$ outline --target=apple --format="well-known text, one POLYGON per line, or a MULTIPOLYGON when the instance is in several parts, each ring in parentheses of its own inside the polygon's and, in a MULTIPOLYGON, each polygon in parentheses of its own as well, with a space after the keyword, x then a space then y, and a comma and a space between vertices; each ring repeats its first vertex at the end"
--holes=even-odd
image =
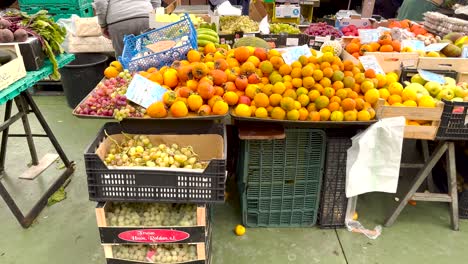
POLYGON ((446 85, 451 85, 455 86, 456 84, 456 80, 450 77, 444 77, 445 81, 446 81, 446 85))
POLYGON ((468 96, 468 90, 464 89, 463 87, 457 86, 452 89, 454 91, 455 97, 458 97, 462 98, 468 96))
POLYGON ((438 94, 442 89, 440 84, 436 82, 430 81, 424 85, 424 86, 426 90, 430 93, 430 95, 434 97, 438 95, 438 94))
POLYGON ((416 74, 412 76, 411 79, 411 83, 417 83, 423 85, 425 85, 426 81, 418 74, 416 74))
POLYGON ((251 100, 248 96, 242 95, 239 97, 238 104, 245 104, 250 106, 251 104, 251 100))
POLYGON ((424 87, 424 86, 418 83, 412 83, 406 87, 405 86, 405 90, 413 91, 416 95, 418 100, 423 96, 425 95, 429 95, 429 93, 424 87))
POLYGON ((436 98, 440 100, 444 99, 447 100, 452 100, 455 96, 455 95, 452 89, 447 88, 443 88, 439 93, 436 98))

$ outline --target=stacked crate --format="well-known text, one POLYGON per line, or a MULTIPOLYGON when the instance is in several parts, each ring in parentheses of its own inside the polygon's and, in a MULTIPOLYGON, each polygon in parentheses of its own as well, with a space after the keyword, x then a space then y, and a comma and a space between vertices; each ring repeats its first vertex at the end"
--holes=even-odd
POLYGON ((25 12, 29 14, 34 14, 41 10, 47 10, 51 16, 53 16, 56 21, 61 18, 70 18, 70 16, 74 14, 83 17, 90 17, 94 16, 94 12, 92 6, 93 0, 19 0, 19 4, 21 11, 25 12))
POLYGON ((211 236, 212 216, 210 204, 224 201, 224 190, 226 171, 226 133, 224 125, 210 122, 185 123, 185 128, 178 122, 166 122, 160 125, 156 125, 150 121, 132 121, 123 123, 106 123, 84 154, 90 200, 97 201, 96 214, 98 228, 107 264, 165 263, 206 264, 211 263, 211 236), (117 142, 122 133, 129 135, 146 135, 154 142, 161 140, 168 143, 176 143, 182 146, 191 145, 202 161, 210 161, 204 170, 196 170, 149 167, 107 167, 102 160, 109 147, 110 137, 117 142))

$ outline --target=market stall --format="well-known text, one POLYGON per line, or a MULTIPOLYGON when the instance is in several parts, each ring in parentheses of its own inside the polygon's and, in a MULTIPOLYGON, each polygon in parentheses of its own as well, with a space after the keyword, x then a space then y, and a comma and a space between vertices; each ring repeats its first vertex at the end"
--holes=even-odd
MULTIPOLYGON (((358 196, 370 192, 396 192, 401 168, 420 168, 413 183, 385 224, 391 226, 406 205, 415 201, 449 202, 452 228, 458 230, 458 186, 455 161, 455 143, 467 140, 468 100, 467 70, 468 34, 463 20, 449 19, 445 24, 435 23, 445 18, 438 14, 426 13, 424 23, 407 20, 377 20, 371 17, 374 1, 365 1, 362 16, 353 11, 340 11, 332 21, 312 22, 312 9, 319 1, 298 2, 296 6, 275 1, 270 6, 271 15, 260 21, 248 16, 224 16, 206 6, 183 6, 177 2, 149 13, 149 30, 137 35, 125 35, 123 52, 101 72, 105 77, 83 97, 71 112, 76 118, 109 120, 85 150, 84 159, 89 199, 97 204, 95 212, 102 246, 107 263, 211 263, 212 227, 214 223, 212 205, 224 203, 231 193, 228 188, 235 188, 239 194, 242 224, 234 227, 234 233, 241 237, 246 231, 245 227, 297 227, 346 228, 375 239, 381 232, 363 229, 357 219, 355 210, 358 196), (406 164, 401 162, 403 140, 421 140, 423 164, 406 164), (430 171, 446 154, 447 193, 437 192, 430 171), (417 192, 426 180, 428 192, 417 192)), ((68 38, 101 38, 96 19, 88 19, 97 34, 79 36, 69 30, 68 38)), ((29 93, 19 91, 39 118, 43 120, 29 93)), ((60 58, 65 64, 72 56, 63 54, 60 58)), ((12 103, 7 101, 7 117, 12 103)), ((5 132, 2 147, 3 154, 6 141, 5 132)))

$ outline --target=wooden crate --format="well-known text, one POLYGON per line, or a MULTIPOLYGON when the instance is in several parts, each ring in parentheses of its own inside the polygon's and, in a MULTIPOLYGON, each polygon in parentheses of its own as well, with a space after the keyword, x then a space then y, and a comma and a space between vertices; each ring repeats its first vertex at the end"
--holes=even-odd
POLYGON ((4 50, 16 54, 16 58, 15 58, 8 62, 0 66, 0 91, 8 87, 12 84, 26 76, 26 71, 22 55, 21 54, 19 46, 17 43, 5 43, 0 46, 0 50, 4 50))
POLYGON ((205 242, 209 232, 208 226, 210 219, 210 210, 204 205, 197 205, 197 225, 185 227, 177 226, 130 226, 126 227, 118 226, 108 226, 107 222, 106 213, 111 205, 110 201, 105 203, 99 203, 95 209, 98 226, 102 244, 138 244, 147 243, 151 244, 168 243, 194 243, 205 242))
MULTIPOLYGON (((417 67, 419 59, 419 54, 415 52, 402 53, 398 52, 367 52, 363 55, 371 55, 375 56, 379 64, 382 68, 384 72, 388 73, 389 72, 396 72, 400 75, 402 66, 405 67, 417 67)), ((354 57, 345 50, 344 49, 341 56, 343 60, 351 60, 354 64, 358 64, 361 62, 354 57)), ((352 38, 347 38, 346 42, 347 41, 351 41, 352 38)))
POLYGON ((449 58, 427 57, 421 57, 418 64, 418 68, 428 70, 452 70, 458 72, 458 76, 457 81, 462 82, 468 82, 468 58, 449 58))
POLYGON ((436 137, 440 122, 443 109, 443 103, 438 103, 436 107, 432 108, 424 107, 407 107, 389 106, 385 106, 385 100, 379 99, 375 108, 377 118, 380 119, 386 118, 403 116, 408 120, 414 120, 431 121, 431 125, 427 126, 421 126, 405 125, 404 138, 417 139, 432 140, 436 137))
MULTIPOLYGON (((206 242, 208 243, 199 243, 195 244, 197 248, 197 260, 188 261, 184 262, 176 262, 179 264, 209 264, 210 262, 210 255, 209 251, 211 242, 206 242)), ((104 254, 106 259, 106 263, 109 264, 146 264, 151 262, 146 261, 144 262, 131 260, 121 259, 115 258, 115 257, 113 253, 113 247, 117 245, 105 245, 103 246, 104 250, 104 254)))

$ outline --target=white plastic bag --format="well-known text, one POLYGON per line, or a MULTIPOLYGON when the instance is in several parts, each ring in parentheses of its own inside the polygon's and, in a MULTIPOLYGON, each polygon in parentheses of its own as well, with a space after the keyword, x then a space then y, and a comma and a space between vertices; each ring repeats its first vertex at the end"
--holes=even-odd
POLYGON ((380 192, 395 193, 397 188, 398 182, 404 132, 404 128, 406 121, 404 117, 394 117, 380 120, 361 133, 352 138, 352 146, 348 150, 347 155, 346 178, 346 197, 350 197, 369 192, 380 192))
POLYGON ((76 15, 72 15, 72 20, 75 30, 75 36, 80 37, 98 37, 102 35, 100 26, 99 25, 97 17, 90 17, 82 18, 76 15))
POLYGON ((269 34, 270 32, 270 24, 268 22, 268 16, 266 16, 260 21, 259 26, 259 30, 261 34, 269 34))

